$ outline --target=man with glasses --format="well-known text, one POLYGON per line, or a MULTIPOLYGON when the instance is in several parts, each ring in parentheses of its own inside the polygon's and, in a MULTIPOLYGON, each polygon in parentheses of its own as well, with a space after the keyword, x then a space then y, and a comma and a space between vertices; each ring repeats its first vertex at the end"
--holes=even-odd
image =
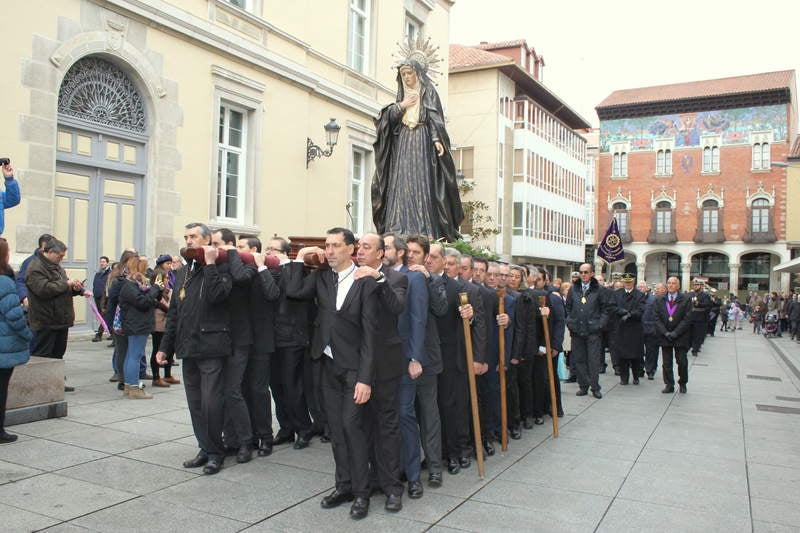
POLYGON ((572 342, 572 357, 575 365, 579 387, 576 396, 586 396, 590 387, 594 397, 598 399, 602 398, 599 375, 603 363, 602 332, 608 320, 610 309, 608 290, 595 279, 593 265, 586 263, 579 267, 579 279, 574 282, 565 302, 567 315, 566 324, 570 331, 572 342))

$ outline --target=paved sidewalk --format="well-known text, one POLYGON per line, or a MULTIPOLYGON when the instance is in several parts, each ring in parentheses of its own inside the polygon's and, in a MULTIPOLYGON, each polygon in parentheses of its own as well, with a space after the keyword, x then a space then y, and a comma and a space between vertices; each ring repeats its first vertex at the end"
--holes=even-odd
POLYGON ((612 373, 602 376, 604 399, 577 398, 575 384, 563 384, 566 415, 561 421, 561 437, 552 439, 550 420, 509 443, 509 451, 486 459, 486 480, 479 481, 475 465, 455 476, 445 473, 444 486, 435 490, 426 487, 422 500, 404 499, 404 509, 395 515, 383 511, 384 497, 374 496, 369 517, 359 522, 349 519, 347 506, 331 510, 320 509, 319 498, 333 487, 333 464, 329 446, 315 439, 310 447, 299 452, 284 444, 272 456, 239 466, 229 457, 221 474, 209 477, 181 468, 181 462, 196 453, 182 386, 151 390, 157 397, 148 401, 125 400, 108 380, 110 351, 103 343, 71 340, 66 359, 68 382, 78 390, 68 395, 69 417, 10 427, 21 436, 18 442, 0 446, 0 531, 15 531, 253 531, 567 531, 574 532, 667 531, 800 531, 800 345, 785 339, 767 340, 743 330, 710 337, 698 359, 692 358, 688 394, 661 394, 662 382, 644 380, 640 386, 620 386, 612 373))

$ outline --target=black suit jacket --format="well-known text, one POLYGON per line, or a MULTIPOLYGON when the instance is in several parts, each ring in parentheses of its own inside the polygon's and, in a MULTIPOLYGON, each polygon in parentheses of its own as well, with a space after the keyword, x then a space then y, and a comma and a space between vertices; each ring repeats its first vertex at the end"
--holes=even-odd
POLYGON ((398 378, 406 371, 407 361, 404 355, 404 343, 398 331, 398 320, 405 308, 408 285, 408 280, 406 276, 390 268, 382 267, 381 271, 385 276, 385 280, 377 285, 376 292, 378 296, 380 308, 377 319, 379 334, 376 339, 374 359, 375 379, 379 381, 398 378))
POLYGON ((662 346, 671 346, 686 347, 690 345, 691 341, 690 334, 692 301, 683 293, 678 293, 675 302, 677 306, 670 321, 667 306, 668 293, 656 298, 653 305, 653 312, 655 316, 655 327, 659 337, 659 344, 662 346), (676 338, 672 340, 666 338, 664 335, 673 330, 676 334, 676 338))
POLYGON ((229 297, 226 302, 230 315, 230 325, 232 336, 233 346, 247 346, 253 343, 253 325, 251 321, 251 308, 250 303, 251 283, 257 272, 255 265, 244 264, 241 258, 236 250, 227 250, 228 261, 218 266, 220 274, 230 273, 233 284, 229 297))
POLYGON ((448 305, 447 311, 443 317, 437 318, 437 325, 442 348, 442 357, 456 357, 456 366, 461 371, 466 371, 466 348, 464 338, 463 320, 458 312, 460 292, 468 292, 468 302, 473 306, 474 315, 470 325, 472 337, 473 355, 474 362, 484 362, 486 346, 486 329, 484 305, 478 289, 474 284, 461 281, 443 275, 446 296, 448 305))
POLYGON ((266 269, 261 272, 257 272, 251 283, 250 299, 254 350, 256 354, 263 354, 275 352, 276 347, 276 337, 275 320, 278 301, 281 294, 279 286, 281 274, 280 270, 273 271, 266 269))
POLYGON ((327 357, 323 352, 326 346, 330 346, 333 354, 333 361, 343 369, 357 371, 357 382, 369 385, 373 384, 375 344, 378 330, 379 301, 376 293, 377 283, 373 277, 365 277, 354 281, 340 309, 336 310, 336 290, 335 285, 336 273, 329 270, 316 270, 305 275, 303 263, 296 261, 288 264, 285 272, 288 273, 287 296, 300 299, 316 299, 317 312, 314 335, 310 354, 313 359, 327 357))

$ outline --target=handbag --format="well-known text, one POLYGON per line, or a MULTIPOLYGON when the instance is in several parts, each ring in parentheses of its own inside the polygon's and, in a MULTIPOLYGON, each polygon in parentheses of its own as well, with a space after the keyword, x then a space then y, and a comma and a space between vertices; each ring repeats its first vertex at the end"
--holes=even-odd
POLYGON ((566 365, 564 353, 560 352, 558 355, 557 366, 557 373, 559 380, 564 381, 569 380, 569 371, 566 365))

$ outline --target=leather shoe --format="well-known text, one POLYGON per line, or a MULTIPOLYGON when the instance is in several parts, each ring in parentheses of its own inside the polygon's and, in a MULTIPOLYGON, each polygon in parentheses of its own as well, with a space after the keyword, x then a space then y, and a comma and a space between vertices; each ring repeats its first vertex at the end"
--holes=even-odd
POLYGON ((434 472, 429 474, 428 483, 429 487, 434 488, 438 488, 442 486, 442 472, 434 472))
POLYGON ((329 434, 328 435, 327 433, 320 436, 320 442, 323 443, 330 443, 331 441, 329 434))
POLYGON ((64 387, 64 391, 67 392, 74 392, 75 390, 75 388, 74 387, 65 385, 64 387))
POLYGON ((542 418, 538 417, 534 419, 534 424, 537 425, 541 425, 545 422, 544 421, 542 418))
POLYGON ((8 443, 15 442, 18 438, 18 436, 14 434, 7 433, 7 432, 3 430, 0 434, 0 443, 8 443))
POLYGON ((454 458, 450 458, 449 460, 448 458, 448 463, 447 467, 450 474, 454 475, 459 473, 461 469, 459 462, 455 459, 454 458))
POLYGON ((492 442, 487 439, 482 442, 485 453, 488 456, 493 456, 495 453, 495 449, 492 443, 492 442))
POLYGON ((633 385, 639 385, 639 378, 638 376, 633 378, 633 385))
POLYGON ((469 468, 471 465, 471 458, 468 456, 463 456, 459 458, 459 464, 461 468, 469 468))
POLYGON ((522 422, 523 428, 526 429, 532 429, 533 427, 533 423, 528 418, 524 418, 522 422))
POLYGON ((310 445, 310 435, 302 435, 298 434, 297 440, 294 442, 293 447, 296 450, 300 450, 306 448, 310 445))
POLYGON ((369 498, 361 497, 356 497, 354 500, 350 510, 350 514, 351 518, 356 519, 362 519, 366 517, 368 513, 370 501, 369 498))
POLYGON ((402 499, 400 495, 392 495, 390 494, 387 498, 384 507, 386 511, 393 512, 399 512, 402 508, 402 499))
POLYGON ((293 432, 285 432, 279 431, 273 440, 273 445, 275 446, 283 444, 288 443, 294 442, 295 438, 293 432))
POLYGON ((422 497, 423 493, 423 484, 419 481, 408 481, 408 494, 409 498, 413 499, 417 499, 422 497))
POLYGON ((600 399, 603 397, 601 392, 599 391, 592 391, 593 398, 600 399))
POLYGON ((249 462, 252 458, 252 452, 253 450, 251 444, 244 444, 239 447, 236 457, 238 463, 245 463, 249 462))
POLYGON ((650 380, 654 380, 654 373, 648 373, 647 375, 647 379, 650 380))
POLYGON ((517 440, 521 439, 521 431, 519 427, 518 426, 514 426, 509 429, 510 436, 512 440, 517 440))
POLYGON ((582 389, 576 392, 576 396, 585 396, 589 393, 587 392, 589 391, 582 389))
POLYGON ((193 459, 187 460, 183 462, 183 468, 196 468, 204 465, 208 462, 209 458, 205 451, 201 450, 193 459))
POLYGON ((273 443, 271 439, 261 438, 258 447, 257 455, 261 457, 265 457, 271 455, 273 450, 273 443))
POLYGON ((217 473, 222 469, 223 465, 224 458, 215 456, 209 456, 207 464, 203 468, 203 473, 207 475, 213 475, 217 473))
POLYGON ((686 385, 680 385, 679 388, 679 392, 684 394, 687 392, 687 388, 686 385))
POLYGON ((350 493, 346 493, 340 492, 335 489, 332 493, 322 498, 321 503, 321 507, 327 509, 336 507, 342 504, 342 503, 352 501, 355 497, 350 493))
POLYGON ((674 393, 674 386, 673 386, 668 385, 664 387, 661 392, 666 394, 670 393, 674 393))

